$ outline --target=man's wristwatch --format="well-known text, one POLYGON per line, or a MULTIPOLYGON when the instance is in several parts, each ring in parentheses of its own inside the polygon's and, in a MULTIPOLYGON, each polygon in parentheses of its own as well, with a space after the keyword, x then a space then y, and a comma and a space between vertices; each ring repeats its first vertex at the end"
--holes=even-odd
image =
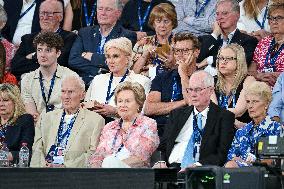
POLYGON ((84 58, 86 56, 87 52, 84 52, 80 55, 84 58))

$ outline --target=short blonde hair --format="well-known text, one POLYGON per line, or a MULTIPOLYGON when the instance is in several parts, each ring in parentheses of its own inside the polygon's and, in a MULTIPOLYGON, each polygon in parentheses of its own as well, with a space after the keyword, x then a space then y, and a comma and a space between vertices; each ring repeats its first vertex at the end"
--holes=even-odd
MULTIPOLYGON (((218 57, 223 49, 231 49, 236 55, 236 63, 237 67, 236 69, 236 73, 233 86, 232 87, 232 92, 236 92, 237 89, 240 84, 247 76, 248 70, 246 61, 245 52, 243 47, 237 44, 232 43, 220 49, 218 53, 218 57)), ((217 78, 216 89, 221 92, 225 94, 225 80, 224 76, 220 72, 218 68, 219 68, 219 61, 218 58, 216 62, 217 72, 217 78)))
POLYGON ((104 53, 106 54, 107 51, 111 48, 116 48, 122 51, 128 55, 128 56, 132 56, 132 44, 130 40, 128 38, 124 37, 120 37, 118 38, 112 39, 107 42, 104 47, 104 53))
POLYGON ((255 81, 254 81, 246 88, 245 92, 245 96, 250 95, 254 95, 258 96, 266 102, 268 103, 269 105, 272 100, 272 93, 270 88, 265 82, 255 81))
POLYGON ((26 113, 24 104, 21 98, 20 91, 18 87, 14 85, 6 83, 2 84, 0 84, 0 94, 2 97, 6 95, 7 95, 9 99, 13 101, 15 109, 14 108, 14 112, 9 124, 13 125, 19 117, 25 113, 26 113))
POLYGON ((121 91, 130 90, 134 93, 135 99, 135 100, 139 106, 139 108, 138 112, 141 112, 145 101, 146 100, 146 96, 145 91, 142 85, 137 82, 135 82, 125 81, 117 86, 115 92, 115 104, 117 104, 117 97, 118 95, 121 91))
POLYGON ((177 27, 178 23, 177 18, 177 14, 174 6, 169 4, 170 3, 161 3, 157 5, 156 5, 152 10, 149 17, 148 26, 154 29, 153 26, 155 19, 158 18, 166 17, 172 21, 172 23, 173 29, 177 27))

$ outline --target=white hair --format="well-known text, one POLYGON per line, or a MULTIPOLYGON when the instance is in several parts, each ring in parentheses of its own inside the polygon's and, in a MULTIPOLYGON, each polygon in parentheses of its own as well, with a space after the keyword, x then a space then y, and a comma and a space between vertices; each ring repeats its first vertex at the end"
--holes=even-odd
MULTIPOLYGON (((121 11, 123 10, 123 2, 122 4, 121 0, 114 0, 115 2, 114 1, 115 8, 121 11)), ((97 7, 99 7, 100 0, 98 0, 97 3, 97 7)), ((106 0, 102 0, 100 1, 104 1, 106 0)))
POLYGON ((73 78, 74 80, 79 87, 82 91, 85 91, 85 84, 81 77, 76 74, 72 74, 72 75, 63 76, 61 87, 63 83, 63 82, 72 80, 73 78))
POLYGON ((211 75, 207 72, 203 70, 197 70, 199 71, 195 71, 192 75, 200 74, 204 75, 203 79, 203 83, 205 86, 206 87, 214 87, 214 79, 212 75, 211 75))

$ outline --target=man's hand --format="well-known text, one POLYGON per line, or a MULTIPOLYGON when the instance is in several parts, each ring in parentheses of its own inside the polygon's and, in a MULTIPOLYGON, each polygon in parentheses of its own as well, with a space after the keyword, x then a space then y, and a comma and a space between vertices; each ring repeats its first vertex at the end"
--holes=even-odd
POLYGON ((222 30, 218 22, 216 20, 213 24, 213 28, 211 29, 213 29, 213 33, 217 36, 221 35, 222 31, 222 30))
POLYGON ((91 60, 93 53, 91 52, 84 52, 82 53, 82 57, 90 61, 91 61, 91 60), (84 56, 83 54, 84 53, 84 56))
POLYGON ((196 62, 195 64, 193 53, 191 53, 191 55, 190 53, 185 61, 179 60, 176 62, 178 65, 178 71, 179 75, 184 76, 186 75, 187 76, 191 75, 195 70, 196 68, 196 62))

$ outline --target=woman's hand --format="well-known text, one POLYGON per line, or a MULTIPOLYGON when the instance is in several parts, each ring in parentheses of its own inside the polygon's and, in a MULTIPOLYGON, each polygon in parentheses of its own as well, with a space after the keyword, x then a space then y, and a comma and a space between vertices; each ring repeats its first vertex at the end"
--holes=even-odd
POLYGON ((128 157, 127 159, 125 159, 121 161, 128 165, 132 168, 139 167, 143 167, 144 165, 144 161, 138 157, 136 156, 132 156, 128 157))
POLYGON ((155 163, 152 168, 168 168, 165 161, 159 161, 155 163))
POLYGON ((95 105, 95 109, 94 111, 102 115, 107 116, 113 116, 117 114, 117 109, 114 107, 110 105, 106 104, 101 104, 99 103, 95 105))

